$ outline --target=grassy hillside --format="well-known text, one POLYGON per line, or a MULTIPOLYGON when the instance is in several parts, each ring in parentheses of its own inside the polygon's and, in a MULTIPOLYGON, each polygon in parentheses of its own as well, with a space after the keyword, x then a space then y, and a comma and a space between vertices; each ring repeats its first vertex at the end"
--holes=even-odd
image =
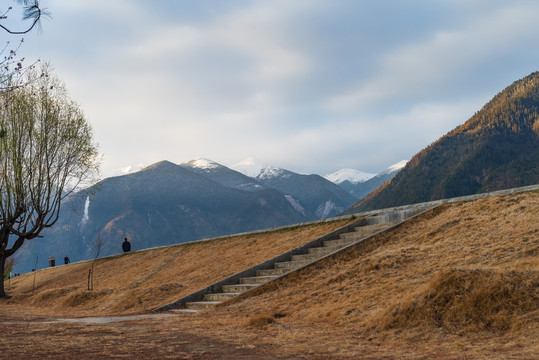
MULTIPOLYGON (((77 349, 76 341, 84 342, 86 347, 93 345, 109 354, 129 353, 156 359, 183 349, 195 359, 237 358, 378 359, 382 358, 443 359, 535 359, 539 352, 539 193, 536 191, 441 206, 334 258, 326 260, 223 305, 197 314, 105 326, 66 325, 51 327, 43 323, 30 331, 25 325, 12 325, 7 335, 35 336, 46 341, 49 351, 77 349), (106 335, 105 341, 92 338, 94 332, 106 335), (132 347, 123 344, 128 338, 132 347)), ((152 308, 156 303, 176 296, 202 286, 255 262, 255 258, 268 258, 331 228, 338 224, 326 224, 326 230, 316 226, 242 238, 233 238, 185 247, 180 246, 121 256, 98 264, 99 277, 96 290, 90 296, 83 290, 88 264, 76 264, 38 273, 38 289, 31 293, 31 276, 22 276, 8 287, 14 298, 0 303, 0 316, 16 320, 15 310, 28 316, 57 314, 72 315, 100 313, 116 314, 152 308), (311 232, 309 236, 298 235, 307 230, 311 232)), ((22 340, 9 336, 1 340, 6 349, 19 346, 18 354, 31 354, 39 345, 20 346, 22 340)))
POLYGON ((225 237, 203 242, 183 244, 144 251, 130 253, 97 260, 94 266, 94 291, 87 291, 87 280, 91 262, 85 262, 41 270, 36 273, 36 281, 34 290, 34 274, 28 273, 12 279, 6 283, 6 292, 13 297, 12 303, 27 305, 31 312, 42 314, 60 314, 93 315, 128 314, 151 310, 159 306, 176 300, 207 285, 236 273, 345 225, 350 220, 342 220, 280 230, 267 233, 249 235, 225 237))

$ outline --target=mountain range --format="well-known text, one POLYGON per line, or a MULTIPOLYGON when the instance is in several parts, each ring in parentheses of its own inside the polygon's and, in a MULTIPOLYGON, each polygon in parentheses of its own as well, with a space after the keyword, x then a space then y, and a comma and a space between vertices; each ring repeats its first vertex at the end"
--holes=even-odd
POLYGON ((78 193, 65 202, 57 225, 42 232, 43 238, 29 241, 16 253, 16 270, 22 273, 34 267, 38 256, 38 267, 44 267, 48 256, 54 256, 60 259, 67 255, 74 261, 92 258, 97 252, 96 239, 105 239, 99 256, 119 253, 122 238, 130 238, 134 250, 332 217, 337 215, 472 194, 539 183, 539 73, 536 72, 514 83, 499 93, 471 118, 414 156, 409 162, 401 161, 377 175, 346 169, 325 176, 300 174, 249 159, 230 167, 205 159, 197 159, 180 165, 163 161, 127 175, 108 178, 100 182, 94 191, 78 193))
POLYGON ((272 166, 260 164, 251 158, 230 168, 207 159, 196 159, 182 164, 162 161, 127 175, 111 177, 103 180, 93 190, 77 193, 64 203, 59 219, 55 226, 42 232, 43 238, 29 241, 16 253, 16 268, 18 272, 31 271, 38 257, 38 268, 47 267, 47 257, 52 256, 59 260, 68 255, 71 261, 87 260, 96 256, 98 239, 103 239, 99 257, 121 252, 121 241, 127 236, 135 250, 267 228, 310 221, 339 215, 358 200, 337 184, 319 175, 304 175, 272 166))
POLYGON ((325 178, 337 184, 345 190, 356 199, 362 199, 387 181, 392 178, 407 164, 407 160, 402 160, 376 175, 362 172, 351 169, 343 169, 331 174, 325 176, 325 178))
POLYGON ((321 219, 339 215, 357 200, 342 188, 319 175, 304 175, 276 167, 259 163, 252 158, 248 158, 242 162, 231 167, 232 168, 256 180, 265 187, 276 189, 283 193, 295 206, 298 211, 305 214, 311 214, 310 216, 317 219, 321 219))
POLYGON ((414 156, 402 170, 392 179, 357 203, 349 212, 355 212, 467 195, 529 185, 539 183, 539 72, 535 72, 512 84, 499 93, 471 118, 414 156))
POLYGON ((299 174, 273 166, 261 164, 251 159, 229 167, 204 159, 197 159, 180 165, 163 161, 127 175, 108 178, 100 182, 94 191, 78 193, 63 204, 59 220, 54 227, 44 230, 43 238, 29 241, 15 254, 16 270, 20 272, 29 271, 34 266, 39 255, 38 268, 46 266, 46 258, 51 255, 61 259, 67 254, 73 261, 88 259, 96 255, 98 238, 104 240, 100 256, 120 253, 123 237, 130 238, 134 250, 332 217, 336 215, 466 195, 539 183, 539 73, 535 72, 509 86, 498 94, 470 119, 415 155, 409 162, 402 161, 375 175, 345 169, 325 176, 299 174))

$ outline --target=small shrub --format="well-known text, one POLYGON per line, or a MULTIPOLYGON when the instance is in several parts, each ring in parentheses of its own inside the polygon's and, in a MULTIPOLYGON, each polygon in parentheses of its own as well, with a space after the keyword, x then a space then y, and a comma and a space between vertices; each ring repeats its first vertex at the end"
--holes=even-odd
POLYGON ((63 297, 73 291, 76 290, 76 287, 68 287, 66 288, 59 288, 51 289, 39 292, 34 298, 32 303, 37 303, 46 302, 52 300, 57 300, 61 297, 63 297))
POLYGON ((248 322, 248 325, 252 327, 258 328, 262 328, 272 324, 276 322, 275 321, 273 317, 266 315, 258 315, 250 318, 248 322))
POLYGON ((102 290, 100 291, 83 291, 75 293, 71 295, 66 298, 63 304, 69 307, 74 307, 81 306, 93 301, 101 298, 111 293, 113 290, 102 290))

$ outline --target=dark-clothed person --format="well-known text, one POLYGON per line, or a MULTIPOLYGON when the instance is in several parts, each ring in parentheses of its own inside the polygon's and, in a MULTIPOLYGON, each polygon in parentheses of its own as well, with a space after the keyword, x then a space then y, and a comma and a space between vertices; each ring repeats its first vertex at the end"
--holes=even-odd
POLYGON ((131 249, 131 245, 127 238, 125 238, 123 243, 122 244, 122 248, 124 252, 129 252, 131 249))

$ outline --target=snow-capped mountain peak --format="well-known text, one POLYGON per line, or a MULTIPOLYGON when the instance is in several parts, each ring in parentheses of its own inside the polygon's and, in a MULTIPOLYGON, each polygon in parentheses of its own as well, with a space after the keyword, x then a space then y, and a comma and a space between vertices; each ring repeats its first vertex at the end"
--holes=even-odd
POLYGON ((245 175, 253 178, 259 175, 264 167, 265 167, 265 164, 260 163, 253 158, 252 157, 248 157, 248 158, 230 167, 233 169, 245 175))
POLYGON ((392 165, 382 172, 379 174, 388 174, 399 171, 403 168, 405 167, 408 162, 408 160, 401 160, 401 161, 397 163, 392 165))
POLYGON ((348 181, 353 184, 364 182, 375 176, 377 174, 373 174, 351 169, 341 169, 331 174, 325 175, 324 178, 336 184, 340 184, 344 182, 344 181, 348 181))
POLYGON ((203 158, 197 158, 186 163, 186 165, 188 165, 195 168, 204 169, 212 169, 217 168, 221 165, 211 160, 203 158))
POLYGON ((117 169, 113 171, 112 176, 119 176, 131 174, 139 171, 146 167, 144 164, 140 163, 139 164, 133 165, 129 165, 120 169, 117 169))
POLYGON ((276 176, 280 174, 283 170, 279 168, 263 163, 259 162, 251 157, 249 157, 241 162, 231 166, 231 168, 247 176, 254 178, 268 178, 276 176))
POLYGON ((262 179, 264 179, 276 177, 281 175, 284 171, 284 170, 277 167, 272 166, 268 165, 269 166, 264 167, 261 171, 257 178, 262 179))

